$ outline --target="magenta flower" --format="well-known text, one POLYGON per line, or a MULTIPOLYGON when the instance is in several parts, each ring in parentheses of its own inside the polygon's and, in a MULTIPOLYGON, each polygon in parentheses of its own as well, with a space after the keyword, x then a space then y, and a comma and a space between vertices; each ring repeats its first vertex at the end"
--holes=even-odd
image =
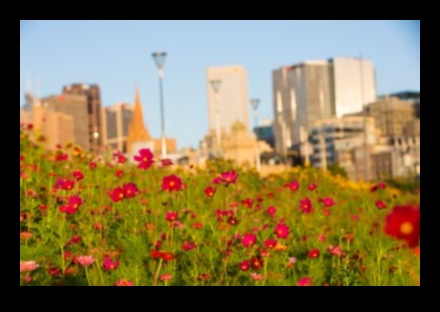
POLYGON ((89 266, 94 263, 95 260, 93 256, 87 255, 82 255, 84 256, 80 256, 76 257, 76 261, 80 264, 85 267, 89 266))
POLYGON ((276 208, 272 206, 271 206, 267 208, 267 213, 272 217, 274 216, 276 212, 276 208))
POLYGON ((147 148, 147 149, 144 148, 139 150, 139 155, 135 156, 134 155, 134 160, 138 162, 139 162, 138 168, 144 170, 146 170, 151 167, 151 166, 154 162, 153 157, 154 159, 154 156, 150 149, 147 148))
POLYGON ((20 272, 29 272, 33 271, 39 267, 39 264, 35 263, 37 262, 33 260, 27 261, 21 261, 20 259, 20 272))
POLYGON ((111 258, 107 257, 105 257, 104 264, 104 270, 108 271, 115 270, 119 267, 119 260, 112 261, 111 258))
POLYGON ((228 185, 232 183, 235 183, 238 176, 238 175, 235 170, 231 170, 233 171, 226 172, 222 172, 220 177, 220 181, 226 185, 228 185))
POLYGON ((276 247, 277 243, 277 241, 273 239, 268 239, 264 241, 264 244, 267 248, 272 249, 276 247))
POLYGON ((300 202, 300 210, 301 210, 303 214, 307 214, 312 212, 313 211, 312 204, 311 200, 307 197, 305 199, 301 199, 300 202))
POLYGON ((83 202, 81 198, 77 195, 74 195, 69 197, 68 202, 69 206, 76 210, 81 206, 83 202))
POLYGON ((184 251, 188 251, 197 247, 197 245, 196 244, 191 242, 186 241, 182 244, 182 248, 184 251))
POLYGON ((170 211, 166 213, 166 220, 169 221, 173 221, 178 219, 178 212, 174 212, 170 211))
POLYGON ((297 191, 298 190, 300 185, 299 184, 297 181, 294 181, 290 183, 287 183, 283 186, 290 189, 293 191, 297 191))
POLYGON ((313 182, 308 186, 308 190, 311 191, 315 190, 317 188, 317 184, 314 182, 313 182))
POLYGON ((287 238, 289 234, 289 228, 286 224, 280 223, 275 227, 275 229, 274 231, 278 238, 287 238))
POLYGON ((334 200, 332 198, 328 197, 324 199, 323 202, 326 207, 330 207, 334 205, 334 200))
POLYGON ((375 205, 380 209, 384 209, 388 206, 381 200, 377 200, 379 201, 376 201, 375 205))
POLYGON ((124 185, 123 184, 123 189, 125 197, 127 198, 131 198, 139 194, 139 190, 135 184, 133 183, 128 183, 124 185))
POLYGON ((244 247, 248 248, 253 246, 256 242, 256 236, 253 234, 245 234, 242 239, 242 243, 244 247))
POLYGON ((298 281, 297 286, 312 286, 312 281, 310 277, 305 277, 303 278, 302 278, 298 281))

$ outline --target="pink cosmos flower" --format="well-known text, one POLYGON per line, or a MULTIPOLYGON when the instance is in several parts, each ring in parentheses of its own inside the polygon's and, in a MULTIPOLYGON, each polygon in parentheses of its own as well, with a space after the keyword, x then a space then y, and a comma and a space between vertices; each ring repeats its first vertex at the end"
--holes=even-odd
POLYGON ((185 187, 181 178, 173 174, 172 175, 163 177, 162 184, 162 190, 164 191, 168 190, 170 192, 174 191, 178 191, 185 187))
POLYGON ((174 212, 170 211, 166 213, 166 220, 169 221, 173 221, 178 219, 178 212, 174 212))
POLYGON ((111 190, 108 194, 112 200, 114 202, 118 202, 124 199, 125 195, 124 189, 121 187, 116 187, 115 189, 111 190))
POLYGON ((311 200, 307 197, 305 199, 301 199, 300 202, 300 210, 301 210, 303 214, 307 214, 312 212, 313 211, 312 204, 311 200))
POLYGON ((256 281, 260 281, 264 279, 262 278, 264 278, 262 274, 252 273, 250 275, 253 280, 256 281))
POLYGON ((134 183, 128 183, 123 185, 124 194, 126 198, 131 198, 135 196, 140 193, 139 189, 137 187, 134 183))
POLYGON ((83 202, 79 195, 69 196, 68 202, 69 206, 76 210, 81 206, 83 202))
POLYGON ((168 281, 172 279, 172 275, 170 274, 163 274, 160 276, 160 280, 163 281, 168 281))
POLYGON ((139 155, 135 156, 134 155, 134 160, 138 162, 139 162, 138 168, 144 170, 146 170, 151 167, 151 166, 154 162, 153 157, 154 159, 154 156, 150 149, 147 148, 147 149, 144 148, 139 150, 139 155))
POLYGON ((278 238, 287 238, 289 234, 289 228, 286 224, 280 223, 275 227, 275 231, 274 231, 278 238))
POLYGON ((343 252, 340 246, 336 246, 330 245, 327 249, 328 252, 333 255, 341 257, 346 255, 344 251, 343 252))
POLYGON ((323 202, 326 207, 330 207, 334 205, 334 200, 332 198, 328 197, 324 199, 323 202))
POLYGON ((185 241, 182 246, 182 248, 184 251, 188 251, 197 247, 197 245, 196 244, 191 242, 185 241))
POLYGON ((308 186, 308 190, 311 191, 315 190, 317 188, 317 184, 314 182, 313 182, 308 186))
POLYGON ((381 189, 385 189, 386 188, 386 184, 383 182, 379 182, 377 185, 378 188, 381 189))
POLYGON ((220 178, 220 182, 225 183, 223 184, 228 185, 232 183, 235 183, 238 176, 238 175, 235 170, 231 170, 233 171, 223 172, 222 172, 219 178, 220 178))
POLYGON ((85 267, 89 266, 94 263, 95 260, 93 256, 89 255, 82 255, 84 256, 80 256, 76 257, 76 261, 80 264, 85 267))
POLYGON ((256 236, 253 234, 245 234, 242 239, 242 243, 244 247, 248 248, 253 246, 256 242, 256 236))
POLYGON ((277 246, 277 241, 273 239, 268 239, 264 241, 264 245, 268 248, 271 249, 275 248, 276 244, 277 246))
POLYGON ((292 191, 296 191, 298 190, 300 185, 299 184, 297 181, 293 181, 293 182, 285 184, 284 187, 291 189, 292 191))
POLYGON ((104 264, 104 270, 108 271, 115 270, 119 267, 119 260, 112 261, 111 258, 107 257, 105 257, 104 264))
POLYGON ((376 201, 375 205, 380 209, 385 209, 387 206, 383 201, 379 200, 377 201, 376 201))
POLYGON ((274 216, 276 212, 276 208, 273 206, 271 206, 267 208, 267 213, 272 217, 274 216))
POLYGON ((312 281, 310 277, 305 277, 303 278, 302 278, 298 281, 297 286, 312 286, 312 281))
POLYGON ((29 272, 33 271, 39 267, 39 264, 35 263, 37 262, 33 260, 27 261, 21 261, 20 259, 20 272, 29 272))
POLYGON ((134 283, 131 281, 125 279, 121 279, 115 283, 115 286, 134 286, 134 283))

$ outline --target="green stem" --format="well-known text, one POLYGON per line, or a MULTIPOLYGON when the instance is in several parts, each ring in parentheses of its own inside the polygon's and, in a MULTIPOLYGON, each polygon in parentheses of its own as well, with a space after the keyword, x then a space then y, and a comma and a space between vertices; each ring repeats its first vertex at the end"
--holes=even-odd
POLYGON ((159 261, 158 266, 155 273, 154 278, 153 286, 157 286, 157 281, 159 276, 163 261, 163 259, 159 259, 161 260, 159 261))
POLYGON ((88 270, 87 267, 85 267, 86 277, 88 285, 89 286, 91 286, 88 274, 88 270))

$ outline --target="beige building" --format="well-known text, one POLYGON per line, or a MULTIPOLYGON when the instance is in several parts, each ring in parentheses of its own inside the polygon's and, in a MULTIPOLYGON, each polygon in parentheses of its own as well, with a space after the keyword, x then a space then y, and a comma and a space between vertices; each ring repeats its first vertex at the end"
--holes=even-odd
POLYGON ((220 131, 225 133, 229 132, 232 126, 237 120, 243 123, 248 130, 249 128, 249 114, 248 109, 249 103, 247 74, 245 68, 239 65, 235 66, 208 67, 206 79, 207 79, 208 115, 209 130, 216 130, 217 126, 217 111, 218 113, 218 120, 220 131), (214 80, 221 80, 217 95, 210 82, 214 80))
POLYGON ((45 138, 42 143, 45 148, 50 150, 54 150, 58 144, 63 145, 74 142, 73 117, 64 113, 56 112, 47 107, 33 105, 29 111, 20 110, 20 123, 32 124, 34 130, 45 138))
POLYGON ((380 129, 382 135, 385 136, 395 137, 402 136, 406 125, 410 121, 414 119, 414 109, 413 104, 395 97, 387 97, 367 105, 366 108, 367 114, 375 119, 377 128, 380 129))
POLYGON ((240 166, 255 167, 256 160, 257 142, 256 138, 254 134, 250 134, 248 130, 244 124, 240 121, 236 121, 231 127, 231 131, 225 135, 222 141, 223 158, 233 160, 236 166, 240 166))
POLYGON ((126 143, 128 132, 129 126, 132 120, 133 116, 133 112, 134 108, 132 104, 126 103, 120 103, 104 108, 102 115, 104 117, 102 122, 103 128, 104 144, 109 147, 113 150, 121 151, 125 154, 127 151, 127 143, 126 143))
POLYGON ((64 95, 54 95, 41 99, 42 106, 47 107, 54 111, 66 114, 72 116, 73 120, 74 143, 79 145, 85 150, 90 150, 90 141, 87 99, 86 95, 62 94, 64 95))

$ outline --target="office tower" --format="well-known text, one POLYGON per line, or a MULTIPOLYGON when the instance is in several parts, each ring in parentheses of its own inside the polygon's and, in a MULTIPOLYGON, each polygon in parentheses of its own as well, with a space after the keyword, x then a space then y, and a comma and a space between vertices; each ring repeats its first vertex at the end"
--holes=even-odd
POLYGON ((217 124, 217 109, 218 111, 219 130, 223 133, 229 133, 233 124, 237 121, 242 122, 248 130, 250 129, 248 108, 249 104, 247 75, 244 66, 221 66, 219 67, 208 67, 207 72, 207 79, 206 83, 208 100, 208 112, 209 130, 216 130, 217 124), (212 80, 220 80, 217 96, 211 84, 212 80))
POLYGON ((74 143, 78 144, 85 150, 91 150, 90 138, 89 125, 88 100, 86 95, 66 94, 61 95, 54 95, 41 99, 42 106, 47 107, 54 111, 59 112, 72 116, 73 120, 74 143))
POLYGON ((335 117, 339 117, 362 110, 362 105, 376 100, 375 76, 372 62, 364 59, 346 58, 334 58, 328 60, 308 61, 292 66, 285 66, 273 72, 274 120, 275 144, 277 152, 284 152, 288 149, 304 145, 313 124, 320 120, 335 117))
POLYGON ((103 114, 104 117, 102 125, 103 125, 104 141, 105 145, 109 147, 114 150, 121 151, 126 154, 127 150, 127 138, 129 126, 132 120, 133 116, 133 111, 134 109, 132 104, 124 103, 118 103, 111 106, 105 108, 103 114))
POLYGON ((101 114, 102 112, 102 108, 100 96, 100 90, 98 84, 72 84, 63 87, 63 95, 85 95, 87 99, 87 109, 88 117, 87 115, 89 142, 89 150, 96 152, 99 152, 103 144, 102 125, 101 126, 102 120, 101 114))

